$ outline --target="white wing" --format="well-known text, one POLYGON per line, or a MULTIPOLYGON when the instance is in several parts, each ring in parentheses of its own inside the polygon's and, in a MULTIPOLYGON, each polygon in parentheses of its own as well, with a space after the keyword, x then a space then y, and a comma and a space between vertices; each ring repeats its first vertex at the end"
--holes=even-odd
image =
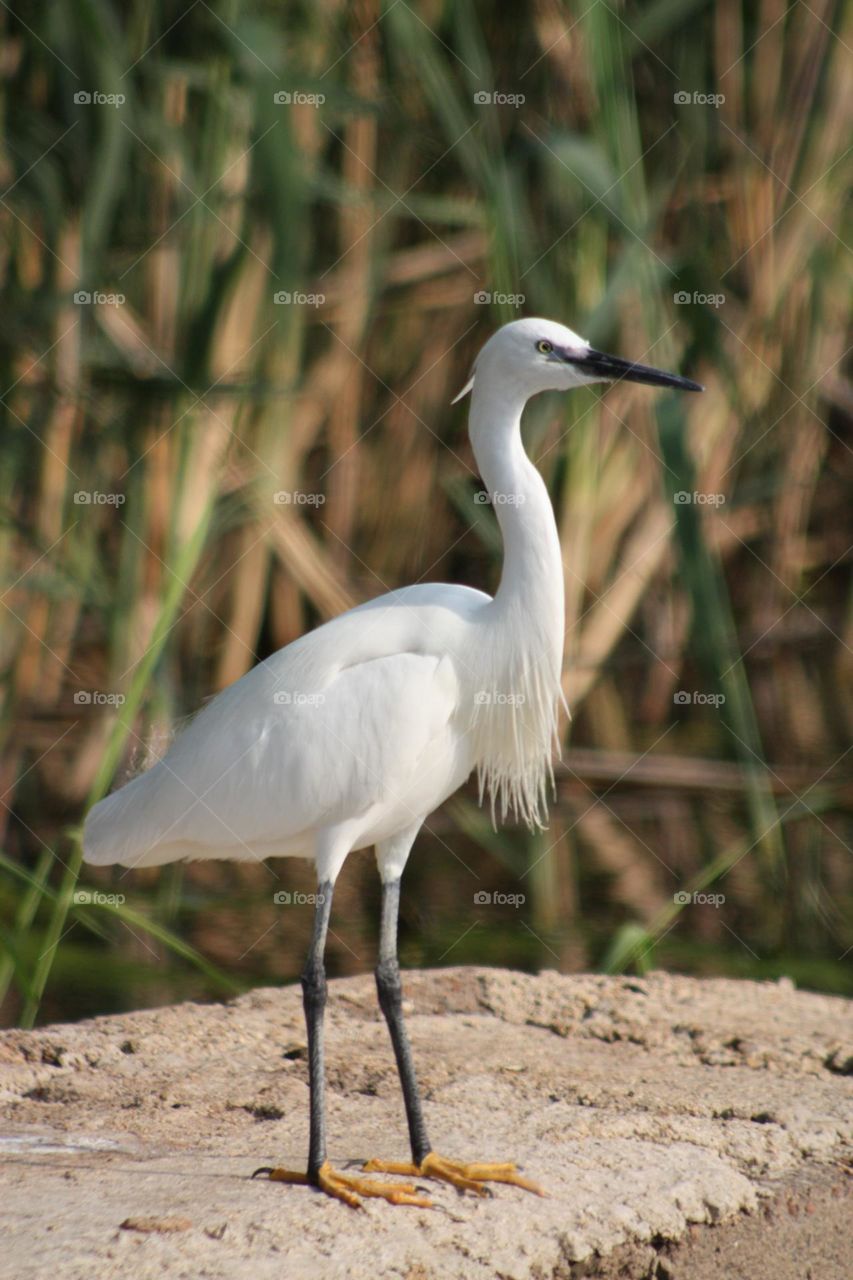
POLYGON ((459 706, 459 682, 453 656, 469 618, 490 598, 467 588, 433 585, 410 588, 347 612, 270 657, 208 704, 157 764, 91 809, 84 834, 85 860, 97 864, 153 865, 183 857, 259 858, 289 852, 311 856, 313 831, 363 815, 420 818, 446 797, 448 784, 464 766, 462 759, 448 760, 460 735, 453 722, 459 706))

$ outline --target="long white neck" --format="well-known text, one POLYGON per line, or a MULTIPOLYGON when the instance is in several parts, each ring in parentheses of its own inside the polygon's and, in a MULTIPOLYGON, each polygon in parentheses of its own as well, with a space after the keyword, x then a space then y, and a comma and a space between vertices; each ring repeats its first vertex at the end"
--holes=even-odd
POLYGON ((553 785, 552 752, 558 745, 557 726, 564 633, 564 600, 561 550, 551 502, 542 478, 525 453, 519 425, 526 398, 523 392, 484 376, 475 382, 468 426, 475 457, 495 509, 504 544, 504 563, 500 584, 493 601, 482 611, 476 641, 476 670, 483 679, 470 728, 482 795, 489 792, 494 818, 498 808, 504 818, 510 810, 532 826, 543 825, 547 812, 549 783, 553 785))
POLYGON ((469 424, 470 439, 480 473, 490 495, 502 535, 504 554, 502 575, 494 603, 495 622, 506 625, 521 621, 526 625, 520 633, 513 627, 513 642, 541 646, 541 654, 529 653, 533 662, 545 658, 559 680, 564 640, 564 585, 561 549, 553 509, 544 481, 524 450, 521 435, 521 416, 526 400, 523 392, 486 385, 483 378, 473 388, 469 424))

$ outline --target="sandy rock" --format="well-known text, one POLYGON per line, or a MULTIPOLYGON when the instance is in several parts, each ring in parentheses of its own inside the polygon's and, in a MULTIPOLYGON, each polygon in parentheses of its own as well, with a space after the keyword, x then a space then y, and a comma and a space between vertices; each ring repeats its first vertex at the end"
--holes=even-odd
MULTIPOLYGON (((433 1210, 393 1207, 374 1199, 358 1213, 309 1189, 250 1179, 258 1164, 304 1165, 307 1142, 307 1074, 300 991, 295 987, 257 990, 224 1006, 191 1004, 0 1036, 0 1086, 2 1174, 0 1275, 22 1280, 61 1274, 64 1280, 175 1276, 399 1280, 577 1277, 800 1277, 846 1278, 853 1115, 851 1005, 843 1000, 799 992, 790 986, 650 975, 642 979, 517 973, 473 968, 406 974, 407 1017, 435 1150, 462 1159, 514 1159, 551 1192, 548 1200, 502 1186, 486 1201, 428 1182, 433 1210)), ((391 1051, 370 976, 330 983, 327 1056, 330 1159, 344 1170, 373 1155, 408 1158, 405 1123, 391 1051)))

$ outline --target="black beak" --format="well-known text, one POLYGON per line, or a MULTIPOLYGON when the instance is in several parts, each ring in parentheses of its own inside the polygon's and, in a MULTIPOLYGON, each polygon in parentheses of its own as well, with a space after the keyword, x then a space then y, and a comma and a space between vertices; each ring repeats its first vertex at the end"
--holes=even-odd
POLYGON ((584 355, 565 354, 563 358, 569 363, 575 364, 580 369, 606 381, 628 380, 649 385, 675 388, 686 391, 700 392, 704 390, 703 386, 689 379, 594 350, 590 348, 584 355))

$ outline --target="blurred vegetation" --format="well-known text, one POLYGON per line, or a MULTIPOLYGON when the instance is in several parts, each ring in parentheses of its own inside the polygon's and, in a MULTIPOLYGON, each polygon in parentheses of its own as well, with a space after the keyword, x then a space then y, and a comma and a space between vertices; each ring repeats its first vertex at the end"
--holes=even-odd
MULTIPOLYGON (((498 963, 530 967, 670 968, 757 977, 787 974, 808 987, 851 992, 851 984, 849 511, 851 389, 844 370, 851 253, 844 243, 851 105, 842 6, 823 0, 784 6, 688 0, 512 5, 411 0, 305 3, 11 0, 2 10, 2 449, 0 465, 3 558, 0 987, 6 1021, 33 1021, 215 994, 298 974, 310 928, 310 907, 273 899, 313 888, 308 864, 206 864, 136 872, 84 870, 84 888, 125 896, 107 905, 74 900, 84 808, 160 752, 179 720, 274 649, 347 606, 410 580, 453 580, 493 589, 501 563, 496 524, 482 502, 465 431, 466 404, 449 408, 478 347, 496 325, 523 313, 562 319, 599 346, 701 379, 706 395, 676 398, 626 384, 537 399, 528 411, 528 444, 551 489, 565 551, 568 638, 564 686, 574 712, 548 831, 493 830, 467 791, 428 822, 404 879, 402 954, 406 964, 498 963), (514 896, 478 905, 475 892, 514 896)), ((379 888, 369 855, 357 854, 340 879, 328 959, 333 973, 373 964, 379 888)))

